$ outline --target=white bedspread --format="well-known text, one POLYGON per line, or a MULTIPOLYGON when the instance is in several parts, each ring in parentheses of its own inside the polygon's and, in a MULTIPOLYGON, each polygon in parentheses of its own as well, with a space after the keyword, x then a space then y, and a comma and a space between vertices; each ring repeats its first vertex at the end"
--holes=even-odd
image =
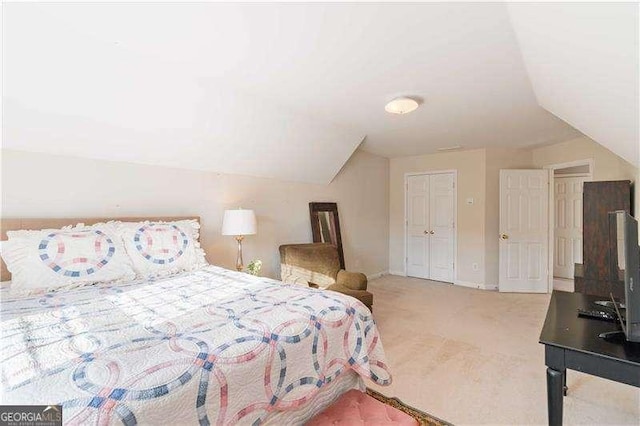
POLYGON ((297 410, 349 369, 379 384, 388 384, 391 380, 377 328, 369 311, 357 300, 334 292, 289 285, 212 266, 198 271, 152 282, 94 286, 29 298, 2 299, 0 317, 2 323, 0 345, 2 404, 62 404, 65 423, 72 424, 236 424, 259 424, 278 411, 297 410))

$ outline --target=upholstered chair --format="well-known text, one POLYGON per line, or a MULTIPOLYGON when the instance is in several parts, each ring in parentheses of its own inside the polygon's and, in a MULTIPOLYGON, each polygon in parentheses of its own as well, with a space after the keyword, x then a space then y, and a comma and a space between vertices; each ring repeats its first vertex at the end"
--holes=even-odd
POLYGON ((319 243, 297 244, 283 245, 279 247, 281 263, 281 280, 286 283, 313 287, 340 292, 358 299, 370 309, 372 309, 373 295, 367 291, 367 278, 363 273, 349 272, 341 269, 337 248, 331 244, 319 243))

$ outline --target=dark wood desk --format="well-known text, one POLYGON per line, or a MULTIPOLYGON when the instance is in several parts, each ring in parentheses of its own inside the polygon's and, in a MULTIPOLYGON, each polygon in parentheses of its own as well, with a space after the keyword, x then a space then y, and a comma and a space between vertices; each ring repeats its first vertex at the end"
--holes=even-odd
POLYGON ((600 333, 619 329, 616 323, 578 317, 576 312, 578 308, 593 310, 597 309, 593 302, 602 299, 602 297, 573 293, 553 291, 545 322, 540 337, 540 343, 545 344, 545 363, 547 367, 547 392, 549 425, 562 425, 563 409, 563 396, 566 392, 566 368, 597 376, 634 386, 640 387, 640 344, 623 341, 610 342, 598 337, 600 333))

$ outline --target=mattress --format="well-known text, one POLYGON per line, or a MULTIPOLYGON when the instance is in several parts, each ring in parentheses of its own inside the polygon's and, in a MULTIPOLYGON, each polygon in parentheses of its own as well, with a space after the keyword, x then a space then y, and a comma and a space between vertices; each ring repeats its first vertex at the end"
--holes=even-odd
POLYGON ((363 378, 384 386, 391 382, 378 330, 369 310, 357 300, 338 293, 290 285, 212 266, 200 270, 162 279, 114 285, 98 285, 34 297, 10 298, 2 295, 0 349, 2 404, 61 404, 66 424, 220 424, 303 423, 349 389, 363 387, 363 378))

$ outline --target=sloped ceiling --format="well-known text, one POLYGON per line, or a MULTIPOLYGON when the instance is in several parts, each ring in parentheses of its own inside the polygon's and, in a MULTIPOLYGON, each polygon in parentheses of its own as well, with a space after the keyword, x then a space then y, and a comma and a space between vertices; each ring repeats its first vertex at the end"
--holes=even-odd
POLYGON ((3 35, 4 107, 3 146, 8 148, 322 183, 329 183, 357 147, 388 157, 422 154, 457 144, 469 148, 488 146, 519 147, 563 141, 580 133, 539 106, 529 80, 505 3, 353 4, 249 4, 177 3, 95 4, 5 3, 3 35), (420 97, 424 103, 414 114, 394 116, 384 113, 384 103, 399 94, 420 97))
POLYGON ((632 164, 639 166, 640 125, 639 94, 640 69, 639 64, 639 5, 635 2, 623 3, 514 3, 509 5, 509 11, 531 82, 539 104, 546 109, 632 164))
POLYGON ((3 146, 23 150, 258 176, 317 183, 329 183, 365 137, 360 131, 323 120, 274 100, 231 86, 220 70, 233 60, 232 51, 223 49, 229 28, 221 17, 210 24, 218 27, 215 35, 204 31, 208 25, 197 10, 166 5, 135 5, 130 9, 124 5, 72 4, 6 5, 4 39, 4 111, 3 146), (198 56, 204 56, 208 64, 188 62, 198 56), (202 37, 211 39, 209 43, 201 42, 202 37))

